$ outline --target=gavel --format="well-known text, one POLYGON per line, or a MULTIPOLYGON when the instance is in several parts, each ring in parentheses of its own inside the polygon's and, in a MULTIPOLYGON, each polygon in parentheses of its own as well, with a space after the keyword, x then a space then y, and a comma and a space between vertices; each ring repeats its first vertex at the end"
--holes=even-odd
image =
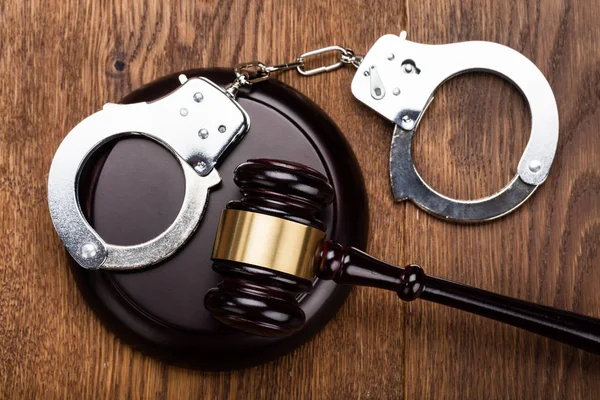
POLYGON ((401 268, 376 259, 359 250, 325 238, 325 224, 318 219, 319 213, 333 201, 335 191, 324 175, 309 167, 287 161, 256 159, 240 164, 234 172, 234 181, 243 194, 241 200, 229 202, 222 214, 213 250, 213 269, 223 277, 223 281, 215 288, 209 290, 205 297, 205 306, 216 319, 229 326, 253 334, 270 337, 288 336, 301 329, 305 322, 305 315, 298 302, 302 295, 311 291, 313 278, 332 280, 337 283, 380 288, 396 292, 401 300, 412 301, 419 298, 473 313, 518 327, 600 355, 600 320, 570 312, 528 302, 426 275, 421 267, 412 264, 401 268))

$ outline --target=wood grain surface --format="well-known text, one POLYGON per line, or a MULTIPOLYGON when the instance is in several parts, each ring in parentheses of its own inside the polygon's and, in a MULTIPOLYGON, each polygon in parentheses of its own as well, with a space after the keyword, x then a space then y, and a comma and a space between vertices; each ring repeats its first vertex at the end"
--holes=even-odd
MULTIPOLYGON (((371 234, 368 250, 375 256, 397 264, 420 263, 429 274, 600 318, 600 134, 600 27, 600 5, 596 0, 496 1, 489 0, 293 1, 149 1, 1 0, 0 9, 0 261, 0 399, 51 398, 238 398, 326 399, 330 398, 595 399, 600 391, 600 358, 501 324, 425 302, 401 304, 394 294, 370 289, 356 289, 334 320, 309 343, 282 359, 260 367, 227 373, 203 373, 167 366, 130 349, 104 327, 86 305, 68 271, 65 253, 52 227, 46 204, 46 179, 52 156, 63 137, 81 119, 143 84, 174 71, 203 66, 229 66, 242 61, 284 62, 307 50, 338 43, 364 53, 380 35, 407 30, 411 41, 439 44, 470 40, 488 40, 508 45, 532 59, 550 81, 558 103, 561 130, 557 155, 547 182, 521 208, 497 222, 469 226, 446 223, 426 215, 411 204, 394 204, 388 181, 388 156, 392 126, 351 98, 352 67, 306 79, 291 72, 279 77, 316 101, 338 123, 356 153, 367 183, 370 204, 371 234)), ((446 195, 473 199, 493 193, 511 180, 531 129, 527 107, 519 93, 503 80, 484 74, 471 74, 451 80, 441 88, 421 124, 415 143, 416 163, 426 181, 446 195)))

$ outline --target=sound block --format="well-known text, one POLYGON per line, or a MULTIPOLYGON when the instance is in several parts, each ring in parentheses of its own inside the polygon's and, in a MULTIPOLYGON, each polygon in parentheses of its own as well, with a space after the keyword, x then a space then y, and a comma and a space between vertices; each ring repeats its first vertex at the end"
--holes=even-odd
MULTIPOLYGON (((232 180, 234 167, 251 158, 276 158, 305 164, 325 174, 336 189, 335 201, 321 216, 328 226, 328 237, 363 249, 366 243, 368 224, 367 201, 363 179, 353 153, 340 131, 322 110, 300 93, 278 81, 262 82, 240 92, 238 99, 251 118, 251 130, 226 156, 217 168, 223 182, 210 193, 206 212, 197 230, 185 245, 169 258, 154 266, 138 271, 122 272, 85 270, 71 260, 71 270, 84 297, 106 325, 127 343, 147 354, 168 363, 202 370, 225 370, 242 368, 266 362, 288 353, 312 337, 331 319, 348 296, 350 288, 315 279, 312 293, 303 297, 300 303, 307 317, 306 327, 288 338, 265 338, 242 333, 220 324, 204 308, 203 299, 207 290, 217 285, 221 279, 212 269, 211 253, 220 213, 229 200, 240 199, 240 192, 232 180)), ((148 139, 132 136, 106 145, 87 162, 81 177, 79 191, 81 206, 89 222, 108 243, 127 245, 142 243, 157 236, 171 224, 180 208, 184 192, 183 173, 174 156, 160 145, 148 139)), ((151 101, 169 93, 179 85, 177 73, 136 90, 123 99, 123 103, 151 101)), ((189 77, 204 76, 222 86, 233 80, 235 74, 231 70, 206 69, 183 72, 189 77)))

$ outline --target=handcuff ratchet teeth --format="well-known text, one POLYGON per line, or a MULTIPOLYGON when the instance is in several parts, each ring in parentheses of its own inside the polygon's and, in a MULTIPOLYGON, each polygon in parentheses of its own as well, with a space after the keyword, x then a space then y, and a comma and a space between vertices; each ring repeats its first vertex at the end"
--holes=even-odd
POLYGON ((473 222, 494 219, 510 212, 524 202, 547 177, 557 148, 559 126, 557 105, 552 90, 540 70, 527 58, 511 48, 492 42, 475 41, 441 45, 425 45, 406 40, 406 33, 402 32, 400 36, 386 35, 380 38, 365 56, 352 81, 352 93, 359 100, 395 124, 390 155, 390 175, 393 194, 397 201, 409 199, 424 210, 444 219, 466 222, 473 222), (414 164, 411 151, 412 141, 418 125, 437 88, 444 82, 455 76, 470 71, 486 71, 505 78, 519 89, 529 105, 531 117, 531 133, 529 141, 518 165, 517 174, 505 188, 490 197, 468 201, 452 199, 440 194, 428 186, 419 175, 414 164))
POLYGON ((101 110, 81 121, 65 138, 55 154, 48 177, 48 198, 51 217, 56 230, 68 251, 78 264, 87 269, 105 269, 122 270, 142 268, 159 262, 175 252, 194 232, 205 209, 209 190, 221 181, 214 166, 228 148, 248 131, 250 122, 247 114, 227 92, 205 78, 190 78, 180 75, 181 86, 159 100, 124 105, 108 104, 101 110), (110 140, 129 134, 145 136, 161 144, 174 154, 182 167, 185 179, 185 193, 181 209, 172 224, 156 238, 141 244, 129 246, 120 246, 106 243, 90 225, 83 215, 78 198, 78 183, 82 168, 93 152, 110 140))

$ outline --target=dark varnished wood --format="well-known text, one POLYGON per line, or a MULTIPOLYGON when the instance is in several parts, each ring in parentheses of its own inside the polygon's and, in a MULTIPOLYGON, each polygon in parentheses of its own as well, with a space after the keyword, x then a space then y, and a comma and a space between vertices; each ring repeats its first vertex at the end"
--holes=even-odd
POLYGON ((365 286, 395 291, 402 300, 409 301, 417 299, 423 292, 425 275, 419 266, 409 266, 405 268, 400 268, 379 260, 361 251, 334 241, 326 241, 315 262, 315 274, 322 279, 334 281, 339 284, 365 286))
POLYGON ((600 354, 600 320, 582 315, 521 300, 426 275, 418 265, 412 265, 402 268, 380 261, 359 250, 335 242, 329 241, 324 244, 318 264, 316 274, 321 279, 333 280, 338 283, 374 287, 395 291, 403 301, 411 301, 419 298, 465 311, 512 325, 596 354, 600 354))
MULTIPOLYGON (((248 333, 269 337, 286 337, 301 329, 305 323, 305 314, 297 301, 312 291, 312 280, 302 278, 268 269, 245 264, 220 260, 214 262, 213 269, 225 279, 216 287, 208 291, 205 297, 205 306, 216 319, 232 327, 248 333)), ((241 200, 229 202, 226 208, 265 214, 292 221, 325 231, 327 226, 317 217, 330 205, 334 198, 334 191, 324 175, 313 169, 301 164, 272 159, 255 159, 241 164, 234 170, 234 182, 240 189, 242 196, 241 200)))
POLYGON ((241 200, 228 202, 227 208, 262 213, 293 221, 325 231, 327 226, 317 217, 332 203, 334 196, 334 190, 324 175, 309 167, 295 162, 271 159, 254 159, 241 164, 234 171, 234 182, 240 189, 242 196, 241 200))
MULTIPOLYGON (((309 339, 330 319, 348 294, 348 290, 326 282, 312 281, 300 282, 308 294, 288 312, 284 303, 281 312, 290 314, 289 322, 300 332, 292 336, 290 331, 280 339, 261 338, 230 329, 213 319, 203 305, 204 293, 219 282, 219 275, 212 271, 210 257, 220 211, 229 200, 239 198, 239 192, 233 181, 233 170, 240 161, 253 157, 281 154, 283 158, 304 159, 316 169, 310 173, 321 178, 323 173, 331 177, 342 193, 353 192, 352 201, 339 201, 324 210, 332 202, 333 190, 325 191, 321 185, 312 207, 303 214, 293 213, 319 227, 325 227, 321 219, 334 226, 327 232, 335 237, 342 236, 363 246, 366 238, 366 198, 360 186, 362 178, 351 153, 336 127, 307 99, 275 81, 241 93, 239 102, 250 114, 252 127, 244 139, 232 150, 218 167, 223 182, 209 196, 207 210, 198 229, 186 244, 170 258, 151 268, 133 272, 87 271, 72 262, 72 271, 84 296, 106 324, 135 348, 169 363, 208 370, 233 369, 262 363, 285 354, 309 339), (364 215, 363 219, 349 219, 349 215, 364 215)), ((181 170, 173 156, 158 145, 144 139, 125 139, 106 149, 90 162, 81 182, 80 191, 88 218, 101 236, 111 244, 132 244, 153 238, 168 226, 180 208, 184 184, 181 170)), ((152 100, 166 94, 178 86, 177 73, 150 84, 128 95, 123 101, 127 103, 152 100)), ((265 194, 248 189, 239 201, 230 202, 230 207, 265 207, 265 194)), ((267 183, 278 178, 288 193, 281 203, 288 205, 293 196, 301 194, 302 187, 288 181, 274 169, 273 174, 264 177, 267 183)), ((224 85, 233 73, 225 70, 194 70, 185 72, 189 76, 201 75, 224 85)), ((251 164, 238 170, 237 186, 248 187, 243 181, 254 174, 251 164)), ((253 189, 259 189, 261 175, 255 175, 253 189)), ((280 288, 290 284, 284 280, 274 278, 280 288)), ((278 206, 272 196, 268 206, 272 210, 278 206)), ((325 178, 311 179, 319 184, 325 178)))

